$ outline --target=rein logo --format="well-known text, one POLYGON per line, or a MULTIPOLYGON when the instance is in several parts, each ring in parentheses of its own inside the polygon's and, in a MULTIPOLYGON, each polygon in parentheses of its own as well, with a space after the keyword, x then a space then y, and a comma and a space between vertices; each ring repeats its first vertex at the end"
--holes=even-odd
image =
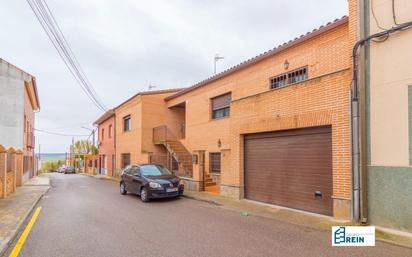
POLYGON ((332 246, 375 246, 375 226, 332 226, 332 246))

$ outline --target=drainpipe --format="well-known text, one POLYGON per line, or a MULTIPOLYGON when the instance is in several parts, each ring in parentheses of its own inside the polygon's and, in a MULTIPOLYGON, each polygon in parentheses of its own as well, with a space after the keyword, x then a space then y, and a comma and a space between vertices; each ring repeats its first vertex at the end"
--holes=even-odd
POLYGON ((352 151, 351 156, 352 178, 352 183, 353 215, 353 219, 356 223, 361 221, 361 210, 363 206, 361 206, 361 191, 362 189, 361 184, 360 161, 360 136, 359 129, 360 131, 359 120, 359 100, 358 77, 358 67, 357 54, 359 49, 372 39, 388 36, 393 33, 398 31, 412 28, 412 21, 400 24, 389 29, 369 36, 356 42, 352 51, 352 63, 353 67, 352 82, 351 117, 351 128, 352 134, 351 147, 352 151))

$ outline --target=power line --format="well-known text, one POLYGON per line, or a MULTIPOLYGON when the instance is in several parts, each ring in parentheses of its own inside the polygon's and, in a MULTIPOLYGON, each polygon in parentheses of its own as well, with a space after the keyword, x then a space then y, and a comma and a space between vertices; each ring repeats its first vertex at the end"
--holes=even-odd
POLYGON ((91 135, 71 134, 67 134, 58 132, 54 132, 40 129, 33 129, 36 131, 48 134, 60 136, 75 137, 87 137, 91 135))
POLYGON ((35 13, 49 37, 50 40, 56 43, 54 45, 57 50, 72 74, 76 78, 78 83, 86 94, 100 110, 106 109, 98 98, 92 86, 87 82, 88 80, 76 59, 73 53, 73 51, 69 52, 68 48, 70 47, 60 30, 60 34, 56 29, 58 26, 57 22, 53 22, 51 16, 50 8, 48 8, 49 12, 46 10, 47 2, 45 6, 41 0, 34 0, 34 2, 31 0, 32 5, 31 6, 33 10, 36 9, 39 13, 35 13))
POLYGON ((93 103, 96 107, 105 112, 107 108, 106 108, 94 89, 81 66, 74 54, 64 35, 52 13, 45 0, 26 0, 39 22, 42 27, 68 69, 72 75, 83 91, 93 103))

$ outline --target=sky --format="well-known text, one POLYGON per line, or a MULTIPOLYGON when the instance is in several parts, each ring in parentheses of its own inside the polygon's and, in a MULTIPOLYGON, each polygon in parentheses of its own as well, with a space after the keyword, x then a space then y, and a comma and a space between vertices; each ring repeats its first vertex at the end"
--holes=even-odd
MULTIPOLYGON (((217 63, 217 72, 222 71, 338 18, 348 14, 347 0, 203 0, 154 0, 150 1, 136 0, 46 0, 66 38, 97 93, 107 107, 113 108, 137 92, 148 90, 149 85, 155 86, 155 90, 190 86, 213 75, 213 60, 216 53, 225 57, 217 63)), ((25 0, 0 0, 0 57, 30 73, 36 77, 41 107, 40 112, 36 114, 35 128, 59 133, 74 134, 90 134, 83 126, 93 129, 93 122, 102 114, 83 92, 67 69, 41 27, 29 6, 25 0)), ((36 151, 41 144, 41 152, 54 153, 67 151, 72 138, 52 135, 36 132, 36 151)))

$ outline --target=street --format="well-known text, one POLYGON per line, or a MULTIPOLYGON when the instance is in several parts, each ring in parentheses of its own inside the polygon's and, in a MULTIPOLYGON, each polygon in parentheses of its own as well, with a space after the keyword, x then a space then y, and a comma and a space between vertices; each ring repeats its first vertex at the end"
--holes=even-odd
MULTIPOLYGON (((375 247, 331 247, 330 231, 320 231, 310 228, 252 215, 244 216, 237 212, 224 209, 215 205, 185 198, 156 201, 144 203, 135 195, 120 196, 117 182, 78 175, 51 174, 52 187, 37 205, 42 207, 40 214, 19 255, 28 257, 77 256, 111 256, 115 257, 130 256, 330 256, 412 256, 412 249, 405 248, 377 241, 375 247)), ((11 246, 5 257, 11 252, 11 246)))

